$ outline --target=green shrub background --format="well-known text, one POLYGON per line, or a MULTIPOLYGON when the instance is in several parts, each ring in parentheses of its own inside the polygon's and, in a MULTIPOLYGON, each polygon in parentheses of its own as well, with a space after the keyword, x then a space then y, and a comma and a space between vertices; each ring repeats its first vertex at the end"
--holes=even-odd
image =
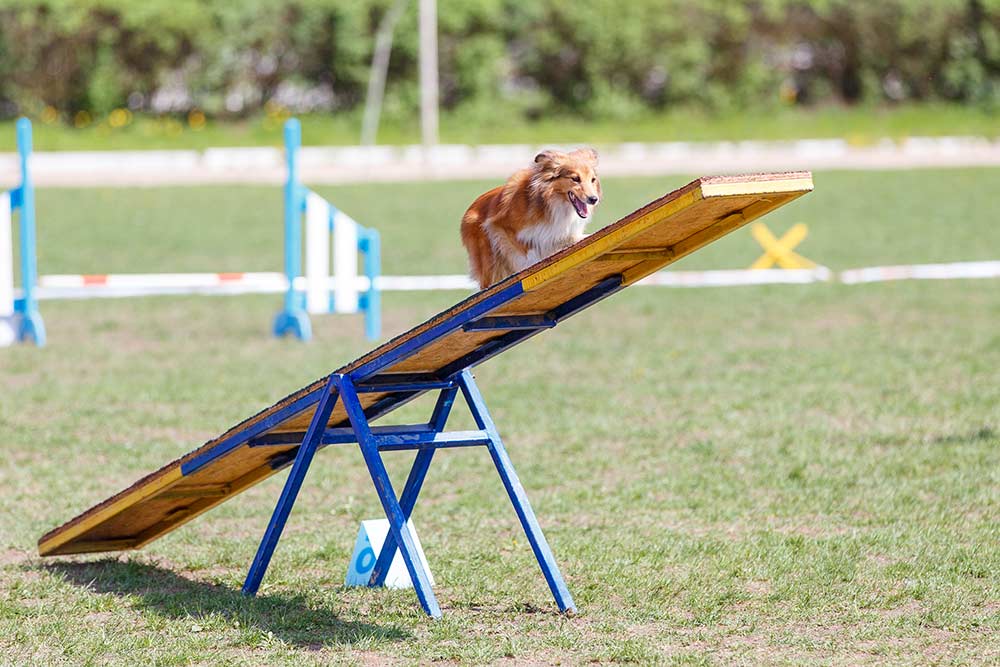
MULTIPOLYGON (((624 0, 438 0, 442 105, 477 115, 517 114, 527 117, 558 111, 619 118, 676 106, 717 110, 766 105, 947 100, 995 105, 1000 101, 1000 0, 624 0)), ((117 106, 150 111, 155 90, 181 91, 168 110, 181 113, 196 107, 211 116, 249 115, 275 99, 281 85, 322 92, 318 106, 326 110, 351 110, 363 103, 375 29, 391 0, 19 0, 0 0, 0 116, 37 112, 46 105, 70 114, 80 109, 103 115, 117 106)), ((387 116, 412 114, 417 104, 417 2, 412 0, 396 31, 386 99, 387 116)))

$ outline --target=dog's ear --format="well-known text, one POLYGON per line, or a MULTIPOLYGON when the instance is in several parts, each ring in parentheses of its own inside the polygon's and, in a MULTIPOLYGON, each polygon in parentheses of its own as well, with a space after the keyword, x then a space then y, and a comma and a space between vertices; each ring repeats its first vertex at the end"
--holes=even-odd
POLYGON ((574 150, 573 153, 590 162, 595 168, 598 163, 598 154, 596 150, 590 147, 585 147, 574 150))
POLYGON ((544 168, 552 168, 558 165, 564 156, 564 154, 554 150, 544 150, 535 156, 534 161, 536 164, 540 164, 544 168))

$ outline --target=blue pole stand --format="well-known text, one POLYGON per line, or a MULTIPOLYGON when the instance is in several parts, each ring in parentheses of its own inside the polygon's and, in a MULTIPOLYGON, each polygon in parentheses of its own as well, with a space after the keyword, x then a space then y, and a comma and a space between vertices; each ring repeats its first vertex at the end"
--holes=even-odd
POLYGON ((379 232, 373 228, 365 228, 359 244, 364 257, 364 271, 369 281, 369 289, 361 296, 360 305, 364 312, 366 337, 370 340, 377 340, 381 334, 381 293, 377 286, 376 281, 381 272, 381 244, 379 232))
POLYGON ((46 332, 43 320, 38 307, 35 291, 38 275, 37 267, 34 187, 29 166, 29 159, 32 152, 32 125, 28 118, 20 118, 16 124, 16 133, 21 175, 21 186, 12 193, 12 206, 20 209, 20 219, 19 223, 20 235, 19 243, 22 289, 22 298, 15 301, 15 318, 16 336, 19 341, 33 340, 36 346, 41 347, 46 344, 46 332))
POLYGON ((288 288, 285 296, 283 310, 276 316, 273 329, 275 335, 281 337, 290 333, 301 340, 306 341, 312 338, 311 324, 305 305, 305 294, 295 290, 294 280, 302 275, 302 227, 301 218, 305 205, 305 191, 299 182, 298 153, 301 143, 301 127, 299 121, 293 118, 285 122, 284 129, 284 139, 286 152, 287 174, 284 190, 284 221, 285 253, 284 270, 288 283, 288 288))

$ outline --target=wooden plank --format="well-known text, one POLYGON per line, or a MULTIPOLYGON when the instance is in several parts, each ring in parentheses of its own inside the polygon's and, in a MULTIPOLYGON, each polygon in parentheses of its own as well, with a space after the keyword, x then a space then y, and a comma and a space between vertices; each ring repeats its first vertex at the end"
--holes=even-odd
POLYGON ((217 497, 221 497, 229 494, 232 487, 228 484, 209 484, 207 485, 177 485, 159 494, 157 498, 166 499, 194 498, 217 497))
POLYGON ((674 252, 670 249, 629 249, 613 250, 595 258, 594 261, 605 262, 639 261, 652 260, 663 260, 668 262, 674 259, 674 252))
POLYGON ((159 476, 147 483, 127 490, 113 503, 90 513, 86 513, 59 535, 48 535, 42 538, 39 543, 39 555, 45 555, 57 546, 85 534, 90 530, 143 500, 153 496, 171 486, 183 477, 179 465, 172 465, 159 476))
MULTIPOLYGON (((378 370, 376 374, 407 373, 430 379, 460 360, 479 359, 536 332, 532 328, 519 333, 516 327, 547 323, 550 312, 601 284, 628 285, 813 189, 810 173, 795 173, 702 178, 647 205, 578 243, 470 297, 334 372, 348 374, 379 366, 379 361, 401 353, 399 359, 378 370), (479 328, 507 323, 514 331, 479 328), (462 327, 474 314, 481 324, 462 327), (428 338, 436 326, 445 333, 428 338)), ((276 472, 294 452, 297 443, 251 448, 239 439, 264 434, 304 432, 315 409, 314 397, 326 385, 326 376, 287 397, 43 536, 39 542, 39 554, 49 555, 138 548, 184 524, 276 472)), ((360 395, 368 415, 381 415, 398 407, 420 392, 374 390, 360 395)), ((328 427, 341 427, 348 421, 339 404, 328 421, 328 427)), ((354 378, 363 383, 367 374, 354 378)))

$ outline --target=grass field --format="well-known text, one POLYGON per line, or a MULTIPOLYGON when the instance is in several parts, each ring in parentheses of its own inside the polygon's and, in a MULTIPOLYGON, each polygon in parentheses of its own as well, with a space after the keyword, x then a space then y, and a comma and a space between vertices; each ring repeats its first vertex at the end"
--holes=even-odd
MULTIPOLYGON (((428 662, 758 664, 983 664, 1000 662, 1000 295, 997 281, 930 281, 849 286, 831 284, 695 290, 632 288, 482 367, 476 374, 581 613, 559 617, 485 452, 456 450, 437 454, 415 515, 445 615, 438 623, 422 616, 412 591, 345 589, 341 586, 360 519, 380 515, 360 454, 345 448, 318 455, 258 598, 243 599, 238 592, 283 480, 273 478, 136 554, 39 560, 33 546, 42 533, 268 404, 367 350, 359 317, 319 318, 314 344, 272 340, 267 331, 278 297, 174 298, 44 303, 51 344, 0 351, 0 424, 5 451, 0 484, 0 661, 15 664, 335 664, 428 662)), ((42 272, 277 270, 280 264, 280 194, 275 187, 39 191, 42 272)), ((993 195, 1000 171, 817 173, 815 193, 767 218, 777 233, 800 220, 811 227, 801 253, 834 269, 875 264, 998 259, 1000 242, 993 195)), ((382 230, 386 273, 456 273, 465 268, 455 229, 462 210, 487 183, 433 184, 320 189, 353 216, 382 230)), ((460 293, 387 294, 384 302, 387 337, 453 304, 460 293)), ((597 222, 604 225, 685 179, 608 181, 597 222)), ((678 268, 745 268, 758 255, 746 229, 679 263, 678 268)), ((409 455, 387 455, 395 480, 404 475, 409 455)), ((404 408, 398 420, 421 419, 429 408, 425 402, 404 408)), ((457 407, 453 427, 471 422, 457 407)))
MULTIPOLYGON (((445 113, 441 120, 441 141, 445 143, 615 143, 625 141, 729 141, 753 139, 771 140, 838 137, 863 145, 886 137, 978 135, 996 138, 1000 135, 996 110, 965 105, 917 104, 894 107, 787 107, 716 114, 685 110, 646 114, 622 120, 590 120, 577 117, 546 117, 532 122, 498 108, 488 118, 462 113, 445 113)), ((127 126, 112 130, 105 118, 79 129, 62 123, 35 122, 35 146, 39 150, 201 149, 222 146, 281 146, 281 125, 284 113, 238 121, 210 121, 194 130, 185 118, 138 116, 127 126)), ((303 116, 303 138, 305 145, 348 145, 360 142, 361 113, 341 113, 303 116)), ((420 144, 419 117, 383 120, 377 140, 383 144, 420 144)), ((0 151, 14 151, 13 121, 0 122, 0 151)))

